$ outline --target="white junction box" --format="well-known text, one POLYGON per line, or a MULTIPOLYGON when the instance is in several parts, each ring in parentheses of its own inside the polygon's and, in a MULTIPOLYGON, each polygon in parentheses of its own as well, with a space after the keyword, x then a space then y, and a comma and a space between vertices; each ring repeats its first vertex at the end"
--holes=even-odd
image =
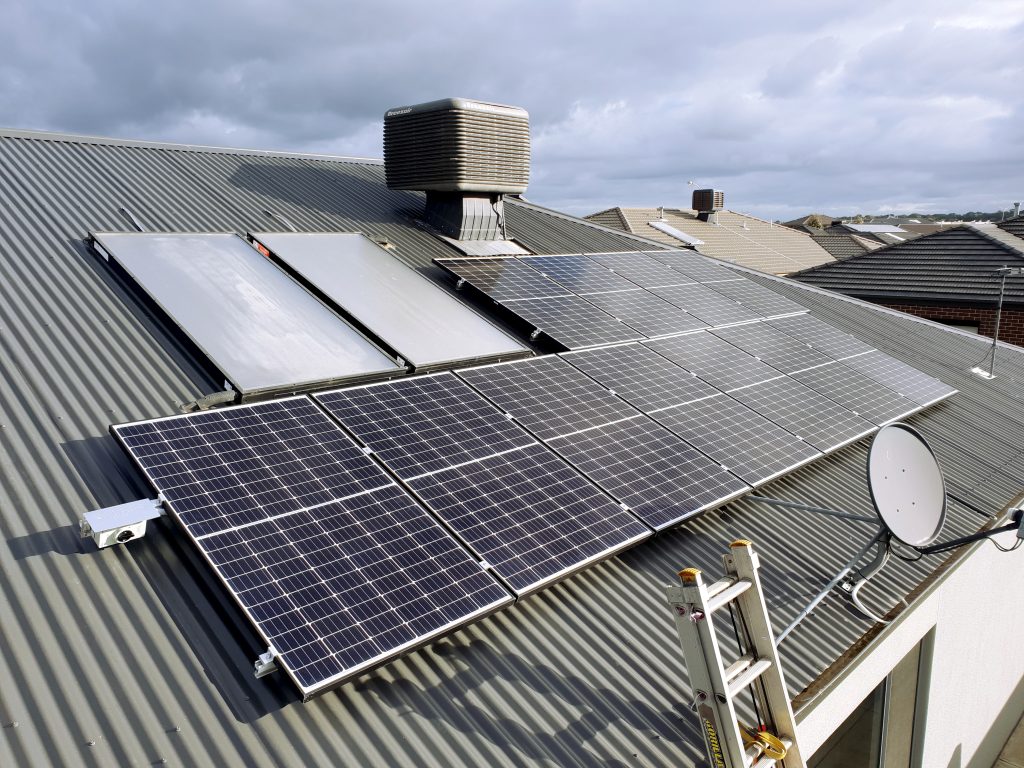
POLYGON ((122 544, 145 535, 148 520, 154 519, 164 515, 161 499, 142 499, 126 503, 87 512, 80 521, 80 530, 82 538, 92 538, 100 549, 117 544, 122 544))

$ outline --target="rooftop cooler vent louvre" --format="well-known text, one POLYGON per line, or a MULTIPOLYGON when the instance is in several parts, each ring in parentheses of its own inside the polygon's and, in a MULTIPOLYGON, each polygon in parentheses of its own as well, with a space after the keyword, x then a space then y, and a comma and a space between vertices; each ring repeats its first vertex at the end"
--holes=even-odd
POLYGON ((384 117, 384 156, 387 187, 394 189, 426 191, 427 195, 426 221, 447 236, 462 240, 506 239, 501 198, 505 194, 519 194, 525 191, 529 178, 530 144, 528 113, 521 108, 462 99, 445 99, 418 105, 390 109, 384 117))
POLYGON ((706 213, 715 212, 724 209, 724 194, 723 190, 705 189, 693 190, 692 201, 692 207, 696 212, 706 213))

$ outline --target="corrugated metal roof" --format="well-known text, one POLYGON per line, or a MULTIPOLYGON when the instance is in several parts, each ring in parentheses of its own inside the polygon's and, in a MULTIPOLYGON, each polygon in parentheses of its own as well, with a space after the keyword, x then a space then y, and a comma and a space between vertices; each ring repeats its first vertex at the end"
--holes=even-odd
MULTIPOLYGON (((166 521, 159 521, 144 541, 99 552, 77 538, 75 522, 85 510, 147 495, 142 480, 106 433, 109 423, 163 415, 217 386, 82 241, 89 229, 130 230, 118 207, 126 204, 148 227, 185 231, 267 228, 266 206, 310 231, 359 230, 394 243, 398 254, 417 266, 451 250, 415 225, 419 196, 384 189, 381 166, 363 162, 18 134, 0 138, 0 530, 0 747, 1 765, 394 765, 696 765, 704 760, 675 634, 662 591, 682 564, 717 572, 726 543, 740 534, 758 542, 776 626, 786 625, 804 599, 834 574, 865 534, 841 522, 739 502, 670 532, 304 706, 283 675, 254 680, 251 663, 261 648, 191 545, 166 521)), ((1024 352, 1000 350, 1001 378, 986 383, 964 372, 984 350, 983 341, 789 283, 770 283, 826 319, 960 388, 963 393, 914 419, 940 447, 950 475, 972 502, 995 509, 1024 486, 1020 460, 1024 352)), ((793 693, 805 689, 870 628, 832 596, 785 643, 783 653, 793 693)), ((860 443, 774 483, 768 493, 865 513, 871 508, 862 478, 866 447, 860 443)), ((510 203, 506 209, 517 237, 538 252, 621 249, 632 240, 530 204, 510 203)), ((928 576, 931 564, 894 563, 867 592, 885 608, 928 576)), ((975 529, 983 518, 955 507, 952 530, 975 529)))
MULTIPOLYGON (((960 226, 920 237, 907 242, 883 248, 832 264, 823 265, 792 275, 796 280, 845 294, 875 301, 921 300, 939 303, 978 303, 993 307, 998 297, 1000 279, 995 271, 1002 266, 1024 265, 1024 253, 972 226, 960 226)), ((1008 303, 1020 303, 1024 298, 1024 278, 1012 277, 1007 280, 1006 299, 1008 303)))

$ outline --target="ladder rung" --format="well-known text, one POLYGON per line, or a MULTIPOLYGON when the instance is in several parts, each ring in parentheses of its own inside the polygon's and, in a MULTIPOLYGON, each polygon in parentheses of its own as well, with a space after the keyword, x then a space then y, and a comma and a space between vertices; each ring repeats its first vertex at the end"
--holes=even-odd
POLYGON ((736 677, 728 686, 728 694, 730 698, 734 698, 754 680, 772 666, 772 661, 765 659, 761 659, 754 662, 745 670, 736 677))
POLYGON ((746 579, 740 579, 726 586, 708 600, 707 611, 710 614, 732 601, 751 587, 752 583, 746 579))
MULTIPOLYGON (((748 746, 745 751, 747 756, 751 759, 751 768, 771 768, 778 764, 778 760, 763 756, 763 745, 754 743, 748 746)), ((779 738, 787 752, 792 746, 792 740, 788 738, 779 738)))
POLYGON ((736 677, 750 666, 754 662, 756 657, 752 654, 748 653, 740 657, 726 669, 724 674, 727 685, 736 677))

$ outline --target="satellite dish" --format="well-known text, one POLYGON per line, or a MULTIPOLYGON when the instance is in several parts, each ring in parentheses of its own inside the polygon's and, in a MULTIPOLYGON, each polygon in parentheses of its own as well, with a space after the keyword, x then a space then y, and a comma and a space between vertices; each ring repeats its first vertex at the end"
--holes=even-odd
POLYGON ((946 489, 941 469, 935 456, 925 439, 918 431, 906 424, 892 423, 882 428, 874 438, 868 455, 868 483, 875 510, 883 525, 896 539, 912 547, 922 547, 932 542, 940 533, 946 517, 946 489))

